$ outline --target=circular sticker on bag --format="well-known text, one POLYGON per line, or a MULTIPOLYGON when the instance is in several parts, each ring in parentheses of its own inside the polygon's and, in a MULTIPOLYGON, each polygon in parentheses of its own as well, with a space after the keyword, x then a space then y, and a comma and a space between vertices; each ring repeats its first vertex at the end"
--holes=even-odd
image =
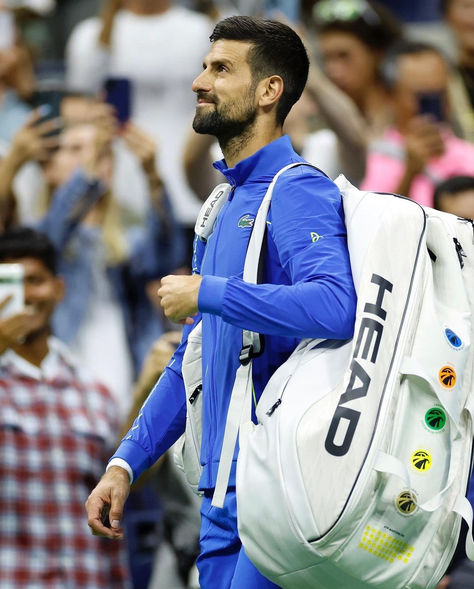
POLYGON ((410 515, 414 513, 417 508, 417 500, 416 495, 408 490, 401 492, 398 496, 395 501, 398 511, 404 515, 410 515))
POLYGON ((412 454, 411 459, 411 463, 414 468, 419 472, 426 472, 431 468, 432 464, 432 458, 431 454, 427 451, 422 449, 419 449, 412 454))
POLYGON ((440 406, 436 406, 429 409, 425 414, 424 421, 429 430, 437 432, 442 431, 447 421, 447 417, 445 412, 440 406))
POLYGON ((444 388, 451 389, 455 386, 457 378, 455 370, 451 366, 447 365, 441 368, 439 372, 439 379, 440 383, 444 388))

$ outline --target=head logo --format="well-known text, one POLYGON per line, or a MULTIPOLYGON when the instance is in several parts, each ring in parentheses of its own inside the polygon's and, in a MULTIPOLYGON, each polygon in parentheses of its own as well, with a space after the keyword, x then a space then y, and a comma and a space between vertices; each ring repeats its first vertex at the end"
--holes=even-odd
POLYGON ((323 236, 315 232, 310 232, 311 240, 314 244, 314 242, 318 242, 323 236))
POLYGON ((435 431, 439 431, 443 429, 446 423, 447 418, 445 412, 442 408, 438 407, 432 407, 426 412, 425 417, 425 423, 430 430, 435 431))
POLYGON ((251 215, 247 214, 241 217, 238 222, 238 227, 243 228, 252 228, 254 224, 255 219, 249 216, 251 215))
POLYGON ((456 373, 454 369, 450 366, 446 365, 447 366, 443 366, 439 372, 439 380, 441 385, 445 388, 450 389, 454 387, 456 383, 456 373))
POLYGON ((417 500, 416 496, 413 492, 407 491, 403 491, 396 499, 396 506, 399 511, 404 515, 410 515, 414 513, 417 507, 417 500))
POLYGON ((411 459, 411 463, 414 468, 420 472, 426 472, 431 468, 432 464, 432 458, 429 452, 422 450, 418 450, 412 454, 411 459))
POLYGON ((451 347, 457 350, 460 350, 464 347, 462 339, 452 330, 446 327, 445 331, 445 335, 451 347))

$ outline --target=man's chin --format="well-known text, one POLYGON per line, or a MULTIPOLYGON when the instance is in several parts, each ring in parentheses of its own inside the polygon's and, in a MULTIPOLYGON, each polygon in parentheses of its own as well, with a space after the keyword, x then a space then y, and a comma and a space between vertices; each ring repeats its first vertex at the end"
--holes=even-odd
POLYGON ((215 135, 215 130, 214 125, 210 124, 210 122, 206 120, 199 116, 195 116, 192 126, 195 132, 199 134, 206 134, 215 135))

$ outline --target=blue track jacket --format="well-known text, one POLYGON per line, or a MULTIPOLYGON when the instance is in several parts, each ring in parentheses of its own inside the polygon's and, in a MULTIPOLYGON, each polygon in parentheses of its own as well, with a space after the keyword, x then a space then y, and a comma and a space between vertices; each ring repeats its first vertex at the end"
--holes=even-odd
MULTIPOLYGON (((341 197, 335 183, 310 166, 299 166, 286 171, 276 183, 268 218, 262 281, 257 285, 245 283, 242 278, 247 245, 255 216, 273 175, 290 162, 305 161, 293 150, 288 136, 282 136, 229 170, 223 160, 214 164, 226 177, 233 188, 228 201, 219 214, 212 234, 206 244, 195 242, 193 270, 202 274, 198 305, 203 325, 203 424, 201 458, 203 472, 200 483, 201 489, 214 489, 230 397, 239 360, 243 327, 265 335, 264 353, 253 360, 253 375, 256 401, 274 371, 286 360, 302 337, 345 339, 352 337, 355 317, 356 297, 352 281, 341 197)), ((173 444, 185 429, 186 407, 181 363, 190 327, 185 326, 182 342, 142 408, 130 431, 122 441, 113 458, 121 458, 131 465, 135 479, 173 444)), ((228 486, 235 486, 235 457, 228 486)))

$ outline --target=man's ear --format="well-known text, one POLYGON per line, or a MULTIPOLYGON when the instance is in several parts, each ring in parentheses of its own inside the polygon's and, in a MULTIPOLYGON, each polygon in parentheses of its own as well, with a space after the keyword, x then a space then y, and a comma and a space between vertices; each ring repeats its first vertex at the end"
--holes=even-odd
POLYGON ((283 79, 277 75, 273 75, 260 81, 259 88, 260 93, 258 102, 259 106, 266 108, 274 106, 278 101, 283 93, 284 85, 283 79))
POLYGON ((65 293, 65 283, 62 277, 56 275, 54 279, 55 283, 55 295, 56 303, 58 303, 62 301, 64 297, 65 293))

